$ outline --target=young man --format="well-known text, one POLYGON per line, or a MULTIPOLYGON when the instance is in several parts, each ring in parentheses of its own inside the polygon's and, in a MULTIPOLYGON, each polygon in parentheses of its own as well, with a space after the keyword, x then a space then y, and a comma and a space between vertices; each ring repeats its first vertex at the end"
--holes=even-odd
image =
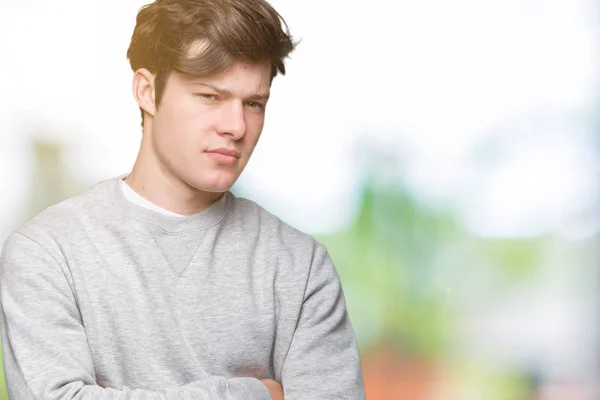
POLYGON ((133 94, 142 112, 143 135, 140 150, 131 173, 99 183, 79 195, 52 206, 23 225, 6 240, 0 261, 2 329, 5 374, 11 399, 283 399, 344 399, 365 398, 358 351, 339 278, 325 247, 248 200, 236 197, 229 191, 247 163, 262 131, 272 78, 285 72, 283 61, 296 46, 277 12, 263 0, 158 0, 140 10, 128 54, 134 72, 133 94))

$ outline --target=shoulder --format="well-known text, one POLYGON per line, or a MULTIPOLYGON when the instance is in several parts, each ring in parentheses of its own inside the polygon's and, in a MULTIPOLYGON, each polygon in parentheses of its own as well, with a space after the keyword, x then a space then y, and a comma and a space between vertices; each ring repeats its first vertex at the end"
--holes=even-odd
POLYGON ((241 198, 235 198, 234 202, 233 213, 236 219, 239 219, 243 234, 240 239, 254 238, 250 241, 259 252, 265 252, 269 261, 266 265, 271 265, 281 274, 281 278, 287 282, 301 283, 297 286, 291 285, 286 286, 288 291, 292 287, 302 288, 302 293, 311 293, 325 288, 328 293, 339 293, 341 285, 338 272, 325 245, 318 241, 315 237, 292 226, 253 201, 241 198))
POLYGON ((95 215, 99 218, 102 213, 100 208, 105 207, 109 202, 106 192, 106 181, 100 181, 82 192, 50 206, 29 219, 13 231, 6 240, 5 245, 9 245, 20 238, 26 238, 39 245, 45 248, 54 242, 61 238, 65 238, 81 227, 85 220, 95 215))
POLYGON ((260 241, 267 244, 272 254, 281 253, 287 253, 296 257, 310 258, 317 252, 326 251, 325 247, 311 235, 289 224, 254 201, 246 198, 238 197, 234 197, 233 205, 229 216, 246 231, 248 235, 260 237, 260 241))

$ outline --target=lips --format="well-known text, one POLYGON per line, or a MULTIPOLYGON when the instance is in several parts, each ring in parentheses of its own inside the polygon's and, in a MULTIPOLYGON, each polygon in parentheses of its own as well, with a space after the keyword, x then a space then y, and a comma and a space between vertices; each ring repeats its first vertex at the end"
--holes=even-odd
POLYGON ((217 164, 224 165, 234 165, 237 163, 240 156, 239 152, 231 149, 223 148, 218 148, 220 149, 215 149, 207 151, 207 155, 213 159, 217 164))
POLYGON ((216 149, 207 151, 207 153, 213 153, 231 157, 239 158, 239 152, 235 150, 231 149, 223 148, 220 148, 216 149))

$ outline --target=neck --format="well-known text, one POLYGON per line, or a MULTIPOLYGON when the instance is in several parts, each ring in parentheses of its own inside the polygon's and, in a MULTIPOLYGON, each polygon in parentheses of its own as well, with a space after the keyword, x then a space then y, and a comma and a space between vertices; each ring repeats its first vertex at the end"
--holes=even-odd
POLYGON ((205 192, 192 187, 171 173, 168 168, 160 163, 148 142, 148 135, 144 134, 139 153, 131 172, 124 181, 138 194, 152 203, 166 210, 182 215, 191 215, 199 213, 209 207, 221 197, 222 193, 205 192))

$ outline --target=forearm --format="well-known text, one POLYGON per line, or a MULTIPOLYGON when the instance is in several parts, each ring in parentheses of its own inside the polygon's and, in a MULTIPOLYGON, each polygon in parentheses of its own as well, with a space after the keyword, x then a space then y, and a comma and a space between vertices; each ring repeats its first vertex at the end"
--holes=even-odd
POLYGON ((42 399, 51 400, 91 399, 102 400, 192 400, 226 400, 271 400, 271 396, 266 385, 257 378, 243 377, 227 379, 215 376, 192 382, 184 386, 151 390, 123 387, 118 388, 98 386, 90 373, 84 369, 70 368, 62 371, 55 368, 48 368, 40 363, 37 368, 26 361, 24 366, 17 363, 9 341, 3 330, 3 338, 4 370, 10 398, 16 400, 42 399))
MULTIPOLYGON (((267 387, 260 381, 253 378, 235 378, 227 380, 220 377, 212 377, 201 381, 197 381, 182 387, 167 388, 154 391, 141 389, 119 388, 104 388, 94 384, 87 384, 81 381, 71 382, 59 387, 50 390, 43 394, 44 398, 50 400, 83 400, 87 399, 104 400, 207 400, 240 400, 245 399, 272 400, 267 387)), ((27 384, 23 385, 12 384, 8 387, 10 398, 17 400, 34 398, 27 384)))

